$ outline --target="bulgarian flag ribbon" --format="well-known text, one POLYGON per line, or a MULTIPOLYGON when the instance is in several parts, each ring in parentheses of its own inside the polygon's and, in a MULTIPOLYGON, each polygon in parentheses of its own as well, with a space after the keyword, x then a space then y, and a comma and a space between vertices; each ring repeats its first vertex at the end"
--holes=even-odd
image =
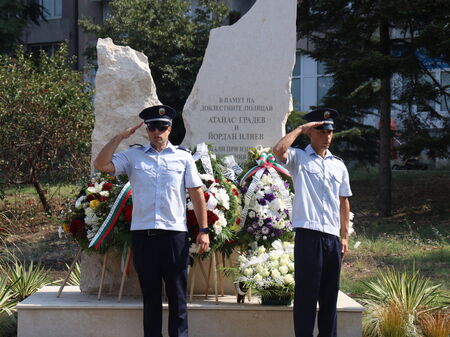
POLYGON ((243 186, 246 180, 253 175, 259 170, 261 169, 272 168, 279 172, 280 172, 288 176, 290 176, 290 175, 289 171, 284 168, 280 165, 275 162, 275 158, 273 154, 269 153, 262 153, 258 159, 256 161, 258 165, 250 169, 242 178, 240 182, 241 186, 243 186))
POLYGON ((130 182, 127 182, 123 187, 111 208, 108 215, 101 226, 96 234, 92 239, 89 244, 89 248, 95 245, 95 247, 97 250, 102 242, 114 227, 122 210, 126 203, 128 199, 132 194, 130 182))

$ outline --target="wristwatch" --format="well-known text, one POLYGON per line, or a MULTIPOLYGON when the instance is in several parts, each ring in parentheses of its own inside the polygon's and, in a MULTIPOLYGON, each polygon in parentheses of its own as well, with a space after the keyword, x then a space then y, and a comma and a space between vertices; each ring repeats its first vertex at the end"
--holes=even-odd
POLYGON ((208 227, 204 227, 206 228, 202 228, 198 231, 201 233, 204 233, 209 234, 210 231, 208 227))

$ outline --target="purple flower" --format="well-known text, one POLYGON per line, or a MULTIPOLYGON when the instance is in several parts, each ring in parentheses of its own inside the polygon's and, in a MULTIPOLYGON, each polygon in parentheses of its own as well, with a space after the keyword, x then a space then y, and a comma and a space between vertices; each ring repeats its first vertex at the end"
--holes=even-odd
POLYGON ((241 187, 241 193, 244 194, 246 193, 248 188, 244 185, 244 186, 241 187))
POLYGON ((247 230, 248 233, 253 233, 254 231, 255 230, 251 227, 248 227, 247 230))
POLYGON ((265 205, 267 204, 266 200, 263 198, 259 198, 261 199, 257 199, 257 200, 259 204, 264 206, 265 205))
POLYGON ((270 217, 268 217, 263 220, 264 224, 268 224, 268 223, 272 222, 272 218, 270 217))
POLYGON ((284 180, 284 185, 287 190, 289 187, 289 183, 285 181, 284 180))
POLYGON ((273 201, 276 198, 274 194, 272 193, 267 193, 265 194, 264 195, 264 199, 268 201, 269 202, 273 201))
POLYGON ((265 169, 263 174, 265 175, 269 175, 269 171, 266 169, 265 169))

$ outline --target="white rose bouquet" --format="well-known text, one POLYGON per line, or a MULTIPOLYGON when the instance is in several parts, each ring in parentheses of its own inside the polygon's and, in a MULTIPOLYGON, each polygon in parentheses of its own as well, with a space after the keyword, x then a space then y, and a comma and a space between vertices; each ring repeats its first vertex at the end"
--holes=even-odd
POLYGON ((293 297, 295 281, 294 280, 294 244, 289 242, 284 242, 277 240, 272 243, 271 249, 268 249, 263 246, 258 246, 256 250, 252 250, 238 258, 238 274, 237 281, 244 283, 246 287, 254 289, 262 298, 262 304, 289 304, 293 297), (281 299, 282 303, 279 303, 281 299))

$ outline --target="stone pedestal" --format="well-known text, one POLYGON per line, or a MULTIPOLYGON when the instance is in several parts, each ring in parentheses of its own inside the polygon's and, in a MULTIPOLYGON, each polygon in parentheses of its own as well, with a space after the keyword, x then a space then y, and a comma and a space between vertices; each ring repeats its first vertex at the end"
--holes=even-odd
MULTIPOLYGON (((67 287, 60 298, 56 298, 58 287, 45 287, 17 305, 18 315, 18 337, 88 337, 92 336, 101 337, 143 337, 142 318, 142 303, 140 299, 125 297, 119 304, 116 297, 105 297, 99 302, 95 296, 80 293, 78 287, 67 287)), ((191 337, 294 337, 292 306, 264 306, 259 303, 259 298, 253 297, 252 303, 237 304, 234 296, 221 297, 218 305, 212 299, 208 301, 198 297, 192 302, 188 304, 189 332, 191 337)), ((338 299, 338 337, 362 337, 361 318, 363 307, 341 292, 338 299)), ((168 307, 164 302, 163 307, 163 335, 168 337, 167 328, 168 307)))

